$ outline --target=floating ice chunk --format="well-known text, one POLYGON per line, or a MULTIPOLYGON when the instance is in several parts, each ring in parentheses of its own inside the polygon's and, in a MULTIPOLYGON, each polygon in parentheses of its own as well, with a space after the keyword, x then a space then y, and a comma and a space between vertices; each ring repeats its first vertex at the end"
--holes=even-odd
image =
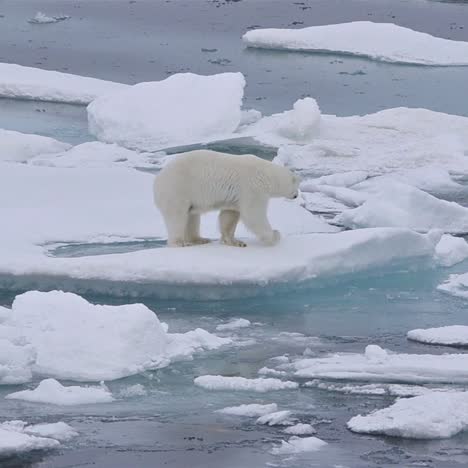
POLYGON ((425 109, 394 108, 363 116, 338 117, 330 115, 322 115, 319 133, 309 145, 285 145, 279 149, 276 161, 293 169, 306 171, 319 175, 350 171, 365 171, 372 175, 398 171, 402 172, 411 169, 425 168, 430 172, 434 166, 455 173, 468 173, 468 161, 466 157, 468 149, 468 118, 436 112, 425 109))
POLYGON ((54 379, 45 379, 33 390, 25 390, 12 393, 6 395, 5 399, 16 399, 30 402, 54 404, 57 405, 75 405, 86 404, 105 403, 113 401, 114 399, 108 389, 103 385, 96 387, 64 386, 54 379))
POLYGON ((257 122, 258 121, 262 118, 262 113, 259 111, 254 109, 250 109, 248 110, 243 110, 241 114, 241 117, 240 126, 245 126, 250 125, 257 122))
POLYGON ((240 318, 238 319, 234 319, 224 324, 221 324, 216 326, 216 330, 221 331, 232 330, 240 328, 245 328, 250 326, 251 322, 246 319, 240 318))
POLYGON ((52 138, 30 134, 26 134, 14 131, 0 129, 0 161, 25 162, 38 155, 57 153, 65 151, 71 147, 71 145, 59 141, 52 138))
POLYGON ((24 432, 31 435, 50 438, 55 439, 59 441, 67 441, 79 435, 72 427, 67 424, 63 422, 58 422, 56 423, 49 423, 39 424, 27 426, 24 428, 24 432))
POLYGON ((259 375, 266 375, 283 376, 287 374, 285 371, 282 371, 266 367, 262 367, 258 372, 259 375))
POLYGON ((365 354, 336 354, 323 358, 300 359, 293 364, 296 370, 295 375, 299 377, 350 380, 367 380, 380 382, 433 383, 468 383, 468 354, 446 354, 442 355, 422 354, 401 354, 388 352, 374 345, 370 352, 367 347, 365 354))
POLYGON ((375 411, 366 416, 357 415, 348 422, 348 428, 354 432, 420 439, 433 439, 448 438, 468 428, 468 392, 432 392, 427 394, 407 399, 400 399, 390 407, 375 411))
POLYGON ((270 404, 243 404, 238 406, 226 407, 215 412, 219 413, 237 416, 256 417, 263 416, 277 411, 277 406, 274 402, 270 404))
POLYGON ((36 356, 35 349, 30 345, 26 343, 21 343, 21 340, 16 340, 10 341, 10 338, 14 338, 15 330, 7 326, 0 325, 0 385, 7 385, 20 384, 30 381, 32 377, 31 365, 35 362, 36 356))
POLYGON ((225 73, 209 76, 203 76, 190 73, 174 74, 163 81, 142 83, 127 88, 118 93, 96 99, 88 107, 88 116, 90 132, 104 142, 120 144, 129 148, 149 151, 190 144, 208 142, 231 135, 241 123, 241 108, 245 79, 241 73, 225 73))
POLYGON ((417 329, 409 331, 407 334, 408 339, 424 343, 437 345, 458 346, 468 346, 468 326, 455 325, 453 326, 447 326, 435 328, 423 329, 417 329))
POLYGON ((435 259, 440 265, 448 267, 452 266, 468 258, 468 244, 465 239, 448 235, 444 235, 436 246, 435 259))
POLYGON ((58 447, 61 443, 57 440, 52 438, 43 437, 39 437, 25 433, 24 430, 26 423, 19 421, 8 421, 0 424, 0 456, 7 456, 15 454, 28 452, 33 450, 50 449, 58 447))
POLYGON ((317 432, 315 428, 311 425, 309 424, 299 423, 292 426, 286 428, 283 432, 287 434, 299 436, 297 435, 309 435, 314 434, 317 432))
POLYGON ((286 455, 302 453, 307 452, 313 452, 317 451, 328 444, 321 439, 312 436, 303 438, 294 436, 287 441, 282 441, 280 446, 275 447, 270 451, 274 455, 286 455))
POLYGON ((437 289, 443 292, 459 297, 464 298, 468 298, 468 272, 463 274, 451 274, 447 280, 443 283, 437 286, 437 289))
POLYGON ((70 16, 66 15, 47 16, 47 15, 41 12, 37 12, 35 16, 29 20, 28 21, 29 23, 36 24, 41 24, 56 23, 70 18, 70 16))
POLYGON ((98 97, 125 89, 128 85, 76 75, 30 67, 26 67, 14 64, 0 63, 0 97, 27 99, 43 101, 61 102, 79 104, 87 104, 98 97))
POLYGON ((295 102, 292 110, 287 111, 262 118, 257 122, 240 132, 243 135, 254 136, 256 140, 269 145, 278 146, 285 144, 297 143, 302 144, 309 143, 317 136, 319 132, 321 116, 319 107, 315 99, 308 97, 295 102))
POLYGON ((29 161, 33 165, 68 168, 87 167, 95 167, 100 168, 114 166, 143 167, 157 167, 164 157, 164 153, 159 154, 140 153, 124 148, 115 144, 108 144, 94 141, 96 142, 87 142, 73 147, 67 151, 62 151, 58 153, 49 155, 40 154, 29 161))
POLYGON ((459 233, 468 232, 468 209, 456 203, 439 199, 414 187, 393 181, 384 180, 374 188, 374 193, 370 194, 362 205, 354 209, 343 212, 335 218, 335 222, 351 228, 374 227, 407 227, 422 232, 426 232, 432 229, 442 229, 446 232, 459 233))
POLYGON ((296 382, 288 381, 284 381, 274 378, 265 378, 249 379, 242 377, 228 377, 216 375, 205 375, 194 378, 194 384, 208 390, 232 390, 262 392, 290 389, 294 389, 298 388, 298 384, 296 382))
POLYGON ((443 66, 462 65, 468 65, 468 42, 455 41, 432 36, 426 33, 416 31, 390 23, 377 23, 366 21, 358 21, 346 23, 311 27, 299 29, 255 29, 244 34, 243 41, 250 47, 273 49, 282 49, 323 53, 324 52, 361 56, 380 61, 388 62, 443 66))
POLYGON ((146 396, 147 392, 144 386, 140 384, 136 384, 123 388, 119 393, 119 397, 124 398, 129 398, 141 396, 146 396))
POLYGON ((284 411, 279 411, 263 415, 259 417, 256 421, 257 424, 270 425, 268 426, 285 425, 292 425, 291 416, 292 412, 288 410, 282 410, 284 411))

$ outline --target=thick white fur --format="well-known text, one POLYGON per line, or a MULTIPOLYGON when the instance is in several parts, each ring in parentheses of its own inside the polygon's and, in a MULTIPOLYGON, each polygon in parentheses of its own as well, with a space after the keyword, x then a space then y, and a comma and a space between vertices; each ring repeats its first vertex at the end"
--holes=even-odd
POLYGON ((235 229, 239 220, 264 243, 270 245, 276 244, 280 238, 279 232, 272 229, 267 218, 268 200, 273 197, 297 198, 300 179, 288 169, 264 160, 253 155, 233 155, 207 150, 196 150, 181 155, 162 169, 155 179, 154 190, 154 202, 161 212, 167 227, 169 246, 183 246, 206 243, 210 241, 200 237, 200 215, 209 211, 220 210, 219 221, 222 242, 228 245, 246 247, 245 243, 234 238, 235 229))

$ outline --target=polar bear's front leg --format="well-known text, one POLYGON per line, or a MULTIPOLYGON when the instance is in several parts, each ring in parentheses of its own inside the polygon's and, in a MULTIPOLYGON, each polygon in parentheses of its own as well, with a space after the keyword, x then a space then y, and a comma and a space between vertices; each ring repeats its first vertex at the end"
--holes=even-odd
POLYGON ((221 242, 227 245, 239 247, 245 247, 248 245, 242 241, 238 240, 234 238, 235 231, 240 217, 240 212, 233 210, 222 210, 219 215, 219 226, 221 234, 221 242))
POLYGON ((186 245, 197 245, 209 243, 211 239, 200 237, 200 215, 193 213, 189 213, 188 218, 185 235, 186 245))
POLYGON ((240 212, 240 216, 242 221, 248 229, 257 236, 259 240, 266 244, 271 246, 277 244, 281 238, 279 231, 272 229, 267 217, 268 200, 260 197, 253 197, 242 204, 240 212))

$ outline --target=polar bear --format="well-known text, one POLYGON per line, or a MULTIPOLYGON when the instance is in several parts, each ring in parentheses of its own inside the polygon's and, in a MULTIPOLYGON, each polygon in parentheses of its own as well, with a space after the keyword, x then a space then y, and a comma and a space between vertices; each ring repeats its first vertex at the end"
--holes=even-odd
POLYGON ((168 246, 186 246, 206 243, 210 240, 200 237, 200 215, 209 211, 219 210, 219 224, 221 235, 221 242, 229 246, 246 247, 245 243, 234 238, 235 229, 239 220, 266 245, 275 245, 280 239, 279 232, 271 228, 267 216, 269 198, 275 197, 296 198, 298 194, 300 179, 288 169, 250 154, 242 155, 234 155, 208 150, 196 150, 182 154, 166 165, 156 177, 154 184, 154 200, 164 219, 168 233, 168 246))

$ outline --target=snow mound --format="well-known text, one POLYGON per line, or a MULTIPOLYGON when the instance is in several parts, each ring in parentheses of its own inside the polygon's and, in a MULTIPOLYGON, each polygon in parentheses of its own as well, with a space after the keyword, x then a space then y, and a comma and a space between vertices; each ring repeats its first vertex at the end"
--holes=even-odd
POLYGON ((408 339, 419 342, 424 343, 437 345, 458 346, 468 346, 468 326, 456 325, 451 326, 447 326, 435 328, 423 329, 417 329, 409 331, 407 334, 408 339))
POLYGON ((128 85, 82 76, 6 63, 0 63, 0 97, 14 98, 80 104, 87 104, 100 96, 116 92, 125 89, 128 85))
POLYGON ((364 354, 340 353, 323 358, 300 359, 294 363, 295 375, 301 377, 348 380, 354 381, 365 380, 381 382, 420 383, 468 383, 468 354, 443 354, 445 355, 392 353, 372 344, 372 349, 368 346, 364 354))
POLYGON ((127 88, 118 93, 96 99, 88 107, 89 131, 100 140, 110 143, 117 143, 128 148, 149 151, 216 140, 231 134, 236 130, 241 121, 241 108, 245 79, 241 73, 225 73, 208 76, 203 76, 190 73, 174 74, 163 81, 142 83, 127 88))
POLYGON ((70 16, 66 15, 47 16, 47 15, 41 12, 37 12, 35 16, 29 20, 28 21, 29 23, 34 24, 43 24, 56 23, 70 18, 70 16))
POLYGON ((357 208, 345 211, 337 216, 334 221, 339 224, 352 228, 373 227, 406 227, 421 232, 426 232, 432 229, 442 229, 446 232, 457 233, 468 232, 468 209, 456 203, 439 199, 412 186, 389 180, 384 180, 372 185, 372 192, 368 194, 367 200, 357 208))
POLYGON ((412 398, 399 400, 391 406, 374 412, 366 416, 357 415, 348 422, 348 428, 354 432, 372 434, 379 434, 397 437, 420 439, 435 439, 448 438, 468 428, 468 392, 434 392, 412 398))
POLYGON ((390 23, 377 23, 366 21, 358 21, 346 23, 311 27, 296 29, 259 29, 248 31, 243 37, 243 41, 249 47, 317 52, 320 53, 329 52, 341 54, 362 56, 375 60, 387 62, 439 66, 453 66, 468 65, 468 43, 435 37, 427 33, 419 32, 390 23))
POLYGON ((113 401, 114 399, 108 389, 103 385, 96 387, 64 386, 54 379, 45 379, 33 390, 25 390, 12 393, 5 396, 6 399, 14 399, 38 403, 45 403, 59 405, 77 405, 86 404, 105 403, 113 401))
POLYGON ((226 407, 216 411, 218 413, 237 416, 256 417, 263 416, 267 414, 277 412, 277 406, 274 402, 270 404, 243 404, 238 406, 226 407))
POLYGON ((444 235, 436 246, 435 259, 441 266, 450 267, 468 258, 468 244, 465 239, 448 235, 444 235))
MULTIPOLYGON (((372 175, 423 168, 430 172, 435 165, 437 170, 432 172, 431 178, 436 177, 438 169, 442 167, 446 171, 466 174, 468 170, 468 117, 445 114, 424 109, 393 108, 362 116, 338 117, 331 115, 322 115, 319 133, 310 144, 303 145, 291 144, 280 147, 276 161, 296 170, 301 170, 320 175, 353 171, 365 171, 372 175)), ((427 176, 418 178, 424 181, 427 176)))
POLYGON ((263 415, 259 417, 256 421, 257 424, 270 425, 268 426, 285 425, 292 425, 291 418, 292 412, 288 410, 282 410, 284 411, 279 411, 263 415))
POLYGON ((288 441, 282 441, 280 446, 275 447, 270 451, 274 455, 288 455, 309 452, 314 452, 319 450, 327 444, 327 443, 320 439, 316 437, 309 437, 301 438, 296 436, 292 436, 288 441))
POLYGON ((451 274, 447 280, 443 283, 437 286, 438 290, 451 295, 458 297, 464 298, 468 298, 468 272, 463 274, 451 274))
POLYGON ((299 436, 297 435, 309 435, 314 434, 317 432, 316 430, 312 425, 303 423, 299 423, 292 426, 286 428, 283 432, 287 434, 299 436))
POLYGON ((194 378, 194 384, 208 390, 224 390, 243 391, 264 392, 289 389, 294 389, 298 388, 297 382, 283 381, 273 378, 263 378, 249 379, 242 377, 228 377, 216 375, 205 375, 194 378))
POLYGON ((26 134, 14 131, 0 129, 0 162, 6 161, 23 163, 38 155, 58 153, 65 151, 71 147, 71 145, 59 141, 52 138, 30 134, 26 134))
POLYGON ((252 324, 249 320, 241 318, 237 318, 239 319, 234 319, 224 324, 221 324, 216 326, 216 330, 221 331, 232 330, 249 327, 252 324))

